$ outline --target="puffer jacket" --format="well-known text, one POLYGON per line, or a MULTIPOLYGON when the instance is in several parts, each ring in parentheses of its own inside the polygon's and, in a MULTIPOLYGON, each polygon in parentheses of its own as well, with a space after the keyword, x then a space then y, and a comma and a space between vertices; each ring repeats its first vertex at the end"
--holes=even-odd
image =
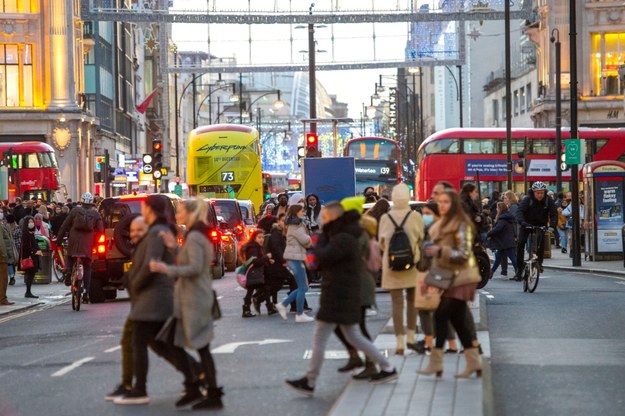
POLYGON ((504 212, 499 218, 491 230, 486 234, 489 242, 489 248, 497 250, 501 250, 516 247, 516 221, 513 215, 509 212, 504 212))
POLYGON ((304 261, 306 258, 306 249, 312 246, 312 240, 302 219, 296 217, 294 218, 290 217, 284 222, 287 229, 286 238, 286 247, 283 256, 285 260, 291 260, 304 261))

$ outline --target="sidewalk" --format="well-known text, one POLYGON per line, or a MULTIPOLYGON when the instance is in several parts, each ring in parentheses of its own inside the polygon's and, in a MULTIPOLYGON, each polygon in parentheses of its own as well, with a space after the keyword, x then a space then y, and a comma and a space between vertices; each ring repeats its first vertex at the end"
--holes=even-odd
POLYGON ((15 279, 16 281, 15 285, 9 285, 7 289, 7 296, 9 301, 14 302, 14 305, 6 306, 0 306, 0 316, 4 316, 13 313, 39 306, 57 304, 70 300, 70 297, 66 295, 69 293, 69 288, 62 283, 53 282, 49 284, 34 284, 32 287, 33 294, 40 297, 37 299, 24 298, 26 287, 23 280, 23 275, 17 274, 15 279))
MULTIPOLYGON (((328 414, 332 416, 384 415, 437 416, 472 416, 483 415, 483 378, 473 378, 456 380, 452 374, 463 370, 465 362, 463 354, 445 354, 443 378, 438 379, 434 376, 421 376, 416 371, 427 366, 429 356, 419 355, 409 350, 404 356, 394 356, 395 338, 391 319, 373 343, 388 357, 400 374, 396 382, 380 385, 373 385, 365 381, 350 380, 328 414)), ((479 330, 485 328, 485 320, 480 318, 485 316, 485 302, 482 300, 480 309, 478 302, 470 307, 479 330)), ((478 337, 483 348, 483 369, 487 370, 486 366, 490 352, 490 344, 487 331, 478 330, 478 337)))
POLYGON ((572 258, 569 257, 569 254, 564 254, 554 246, 552 246, 551 255, 553 257, 544 259, 543 266, 546 269, 552 269, 566 271, 584 272, 596 274, 602 274, 616 276, 621 276, 625 277, 625 268, 622 260, 614 261, 584 261, 584 253, 581 254, 581 267, 572 267, 572 258))

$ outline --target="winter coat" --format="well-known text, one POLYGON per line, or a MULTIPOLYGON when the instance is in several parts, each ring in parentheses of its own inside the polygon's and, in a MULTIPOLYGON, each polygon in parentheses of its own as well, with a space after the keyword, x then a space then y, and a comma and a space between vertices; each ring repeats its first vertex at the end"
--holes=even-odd
POLYGON ((0 224, 0 230, 6 251, 6 255, 3 254, 0 246, 0 262, 5 262, 8 264, 14 264, 17 262, 18 256, 13 237, 13 235, 5 224, 0 224), (6 261, 2 260, 6 258, 6 261))
POLYGON ((390 215, 398 226, 400 225, 406 215, 410 215, 404 225, 404 230, 410 241, 414 257, 414 263, 416 264, 420 257, 420 249, 424 234, 424 226, 421 215, 417 212, 411 210, 409 206, 409 194, 408 187, 397 196, 397 190, 400 185, 398 185, 393 189, 392 198, 394 204, 388 214, 382 215, 379 222, 378 239, 383 252, 382 267, 382 288, 390 290, 416 287, 417 271, 415 267, 407 270, 399 271, 394 271, 390 269, 389 262, 388 249, 391 238, 396 228, 388 217, 390 215))
POLYGON ((136 321, 165 322, 173 313, 173 303, 174 279, 162 273, 151 272, 149 268, 149 261, 153 259, 162 261, 168 264, 174 264, 174 255, 164 244, 162 239, 159 235, 160 231, 171 232, 169 225, 154 223, 150 227, 145 235, 136 247, 131 267, 128 273, 128 284, 127 288, 131 299, 131 308, 129 319, 136 321))
POLYGON ((524 197, 521 202, 517 214, 517 222, 522 226, 532 225, 535 226, 545 226, 550 225, 554 227, 557 226, 557 211, 553 199, 546 195, 543 200, 539 201, 534 198, 533 191, 530 190, 527 196, 524 197))
POLYGON ((319 231, 321 224, 321 209, 324 207, 321 205, 319 197, 315 194, 310 194, 306 196, 306 202, 311 195, 317 199, 317 206, 313 207, 307 204, 305 208, 305 219, 308 229, 312 231, 319 231))
POLYGON ((51 225, 51 231, 53 236, 57 235, 63 223, 69 214, 64 213, 60 213, 60 214, 55 215, 52 219, 50 223, 51 225))
POLYGON ((104 232, 103 220, 95 209, 78 206, 71 210, 61 227, 57 236, 57 241, 62 241, 65 236, 69 234, 67 252, 67 256, 92 258, 92 250, 95 240, 95 232, 104 232), (93 218, 94 226, 93 231, 85 231, 77 230, 74 226, 74 221, 77 216, 85 214, 93 218))
POLYGON ((460 195, 463 209, 467 214, 474 224, 478 232, 488 232, 488 222, 486 214, 482 210, 479 204, 475 201, 467 194, 461 194, 460 195), (482 221, 478 222, 474 219, 477 217, 480 217, 482 221))
POLYGON ((486 234, 489 242, 489 248, 496 250, 501 250, 516 247, 516 221, 513 215, 509 212, 504 212, 499 218, 491 230, 486 234))
POLYGON ((275 217, 271 215, 266 215, 260 219, 257 224, 257 228, 263 230, 266 234, 270 232, 271 230, 272 225, 277 221, 277 217, 275 217))
POLYGON ((210 343, 214 337, 212 316, 211 312, 213 305, 213 280, 211 263, 215 256, 213 245, 207 238, 208 232, 206 225, 198 224, 187 233, 184 244, 178 252, 175 266, 170 266, 166 275, 177 278, 174 291, 173 316, 178 319, 174 340, 174 345, 196 350, 202 348, 210 343))
POLYGON ((25 233, 22 233, 21 240, 20 261, 26 258, 32 258, 35 267, 35 271, 39 269, 39 256, 36 255, 36 253, 39 249, 34 232, 29 231, 25 233))
POLYGON ((370 240, 371 238, 367 232, 363 232, 358 240, 358 245, 364 264, 362 271, 361 298, 361 306, 372 306, 376 304, 375 299, 375 294, 376 284, 373 272, 368 269, 367 264, 370 253, 370 240))
POLYGON ((283 231, 278 224, 273 224, 269 238, 268 245, 268 252, 271 253, 274 263, 266 267, 266 283, 273 286, 282 286, 283 283, 290 275, 289 271, 284 267, 285 260, 283 256, 286 246, 286 240, 284 236, 283 231))
POLYGON ((362 252, 354 249, 359 246, 359 238, 364 232, 358 223, 359 214, 355 211, 349 211, 336 220, 324 225, 323 230, 314 249, 319 269, 322 276, 321 287, 320 304, 316 319, 326 322, 340 324, 350 325, 359 323, 362 303, 361 298, 361 288, 365 264, 362 258, 362 252))
MULTIPOLYGON (((475 262, 476 260, 472 253, 473 238, 468 231, 472 229, 469 224, 460 223, 455 229, 448 224, 445 229, 441 229, 442 221, 439 220, 430 227, 429 232, 433 242, 442 248, 439 255, 433 257, 433 266, 447 269, 458 270, 464 268, 468 263, 458 266, 458 259, 467 258, 471 261, 475 262)), ((455 286, 443 292, 442 297, 451 298, 464 301, 469 301, 473 300, 477 284, 466 284, 468 285, 455 286)))
POLYGON ((286 224, 287 229, 286 238, 286 247, 283 256, 285 260, 291 260, 304 261, 306 258, 306 249, 312 246, 312 241, 306 227, 300 218, 290 218, 286 224))

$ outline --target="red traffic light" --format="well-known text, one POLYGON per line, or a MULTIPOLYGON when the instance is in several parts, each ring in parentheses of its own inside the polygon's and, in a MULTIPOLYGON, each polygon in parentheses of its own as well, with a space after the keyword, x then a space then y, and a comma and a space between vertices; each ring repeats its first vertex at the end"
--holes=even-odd
POLYGON ((154 140, 152 144, 152 147, 153 151, 161 151, 162 149, 162 142, 159 140, 154 140))
POLYGON ((308 133, 306 137, 307 146, 312 146, 317 147, 318 142, 318 138, 317 134, 313 133, 308 133))

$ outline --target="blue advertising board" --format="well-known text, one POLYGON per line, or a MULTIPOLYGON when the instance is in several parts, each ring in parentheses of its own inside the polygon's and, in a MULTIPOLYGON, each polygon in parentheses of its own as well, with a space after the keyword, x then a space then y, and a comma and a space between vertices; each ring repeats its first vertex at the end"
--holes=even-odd
POLYGON ((352 157, 339 157, 335 158, 303 158, 302 181, 303 192, 307 195, 312 193, 317 195, 322 203, 326 203, 332 201, 338 201, 346 197, 354 196, 356 187, 355 172, 355 159, 352 157))
POLYGON ((623 226, 623 197, 624 193, 623 186, 623 180, 621 175, 620 180, 599 180, 599 177, 595 182, 595 214, 597 230, 597 253, 617 253, 623 251, 621 233, 620 231, 623 226))

